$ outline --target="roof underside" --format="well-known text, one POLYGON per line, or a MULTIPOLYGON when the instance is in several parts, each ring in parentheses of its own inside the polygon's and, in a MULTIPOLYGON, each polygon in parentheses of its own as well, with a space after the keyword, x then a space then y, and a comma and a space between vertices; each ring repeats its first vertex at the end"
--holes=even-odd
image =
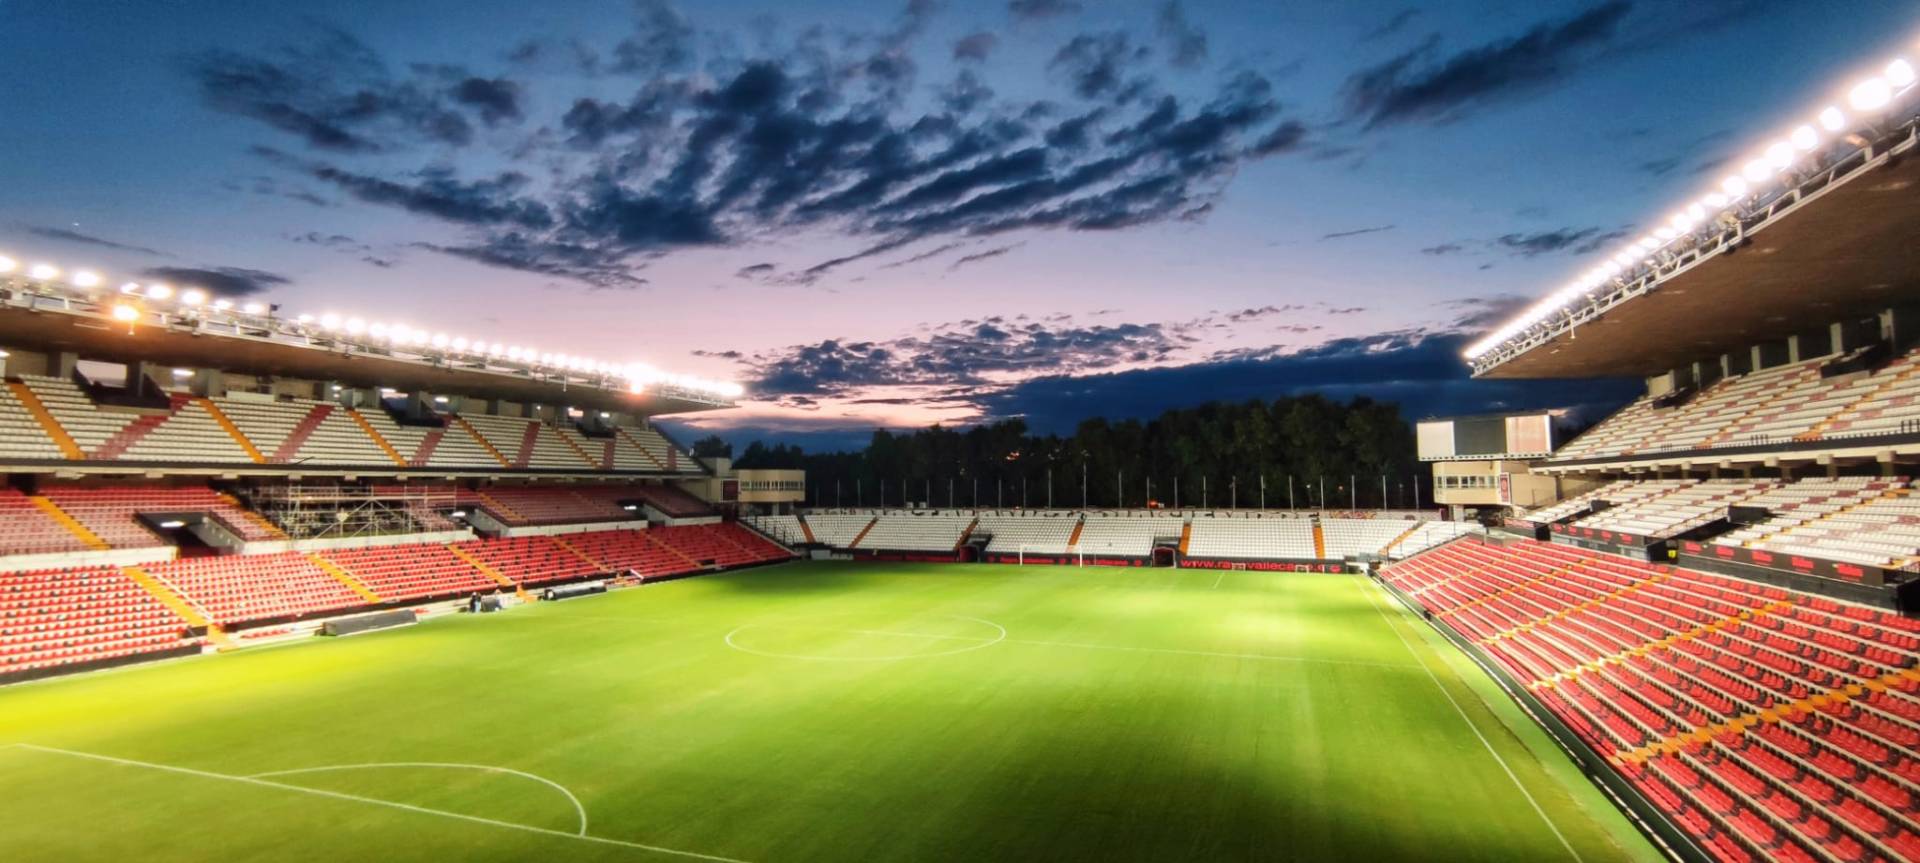
POLYGON ((535 378, 528 375, 456 365, 439 365, 360 352, 228 335, 217 336, 154 326, 105 326, 99 317, 56 310, 0 307, 0 343, 22 350, 75 353, 84 359, 211 369, 258 375, 336 382, 354 386, 440 393, 651 416, 721 409, 728 406, 671 397, 653 392, 638 394, 535 378))
POLYGON ((1808 328, 1920 300, 1920 159, 1901 158, 1835 186, 1750 234, 1750 242, 1733 253, 1721 253, 1671 277, 1653 289, 1480 373, 1480 377, 1516 379, 1651 376, 1701 359, 1802 332, 1808 328))

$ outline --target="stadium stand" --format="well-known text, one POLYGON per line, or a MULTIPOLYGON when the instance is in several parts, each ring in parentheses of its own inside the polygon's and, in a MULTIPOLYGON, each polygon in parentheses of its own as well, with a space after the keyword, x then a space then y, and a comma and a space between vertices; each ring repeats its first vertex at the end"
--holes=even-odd
MULTIPOLYGON (((1822 501, 1806 503, 1791 511, 1744 530, 1752 532, 1746 546, 1773 551, 1876 566, 1900 567, 1920 553, 1920 502, 1913 499, 1905 479, 1863 483, 1851 490, 1822 501)), ((1724 540, 1735 541, 1731 533, 1724 540)))
POLYGON ((1331 559, 1366 554, 1381 554, 1387 546, 1419 527, 1419 522, 1410 520, 1337 518, 1320 518, 1325 540, 1324 554, 1331 559))
POLYGON ((985 549, 988 553, 1017 555, 1023 552, 1039 554, 1065 554, 1080 520, 1078 512, 1041 511, 1037 512, 982 512, 974 533, 987 535, 991 539, 985 549))
POLYGON ((1685 485, 1686 481, 1649 486, 1648 481, 1623 480, 1610 483, 1601 487, 1526 513, 1522 516, 1524 520, 1538 524, 1545 524, 1562 520, 1587 512, 1595 501, 1604 501, 1613 505, 1624 505, 1685 485))
POLYGON ((12 573, 0 577, 0 674, 13 675, 47 671, 59 667, 165 653, 194 645, 186 635, 186 623, 126 575, 113 568, 83 568, 12 573))
POLYGON ((703 525, 667 526, 649 529, 646 534, 696 564, 696 568, 706 566, 733 567, 788 559, 793 556, 790 552, 736 524, 723 523, 703 525))
POLYGON ((1571 523, 1582 526, 1614 530, 1649 537, 1665 537, 1686 531, 1726 514, 1728 507, 1743 504, 1749 499, 1778 485, 1778 481, 1760 480, 1710 480, 1697 483, 1683 481, 1665 487, 1637 484, 1643 488, 1652 488, 1654 493, 1576 520, 1571 523))
POLYGON ((530 485, 525 486, 497 485, 478 490, 461 490, 459 500, 462 505, 482 505, 508 525, 542 525, 633 520, 635 516, 595 489, 530 485))
POLYGON ((208 402, 181 395, 174 395, 172 414, 124 449, 121 458, 126 460, 179 463, 250 463, 255 461, 211 411, 208 402))
POLYGON ((1471 534, 1475 527, 1469 523, 1440 520, 1423 520, 1418 523, 1411 533, 1405 535, 1386 545, 1380 552, 1390 559, 1397 560, 1409 557, 1458 537, 1471 534))
POLYGON ((1118 511, 1095 511, 1086 513, 1077 542, 1069 547, 1071 552, 1085 555, 1137 558, 1149 556, 1157 541, 1180 539, 1185 520, 1172 517, 1160 517, 1141 512, 1133 513, 1118 511))
POLYGON ((15 454, 18 458, 57 460, 67 457, 62 449, 48 434, 46 429, 13 391, 11 387, 0 386, 0 450, 15 454))
POLYGON ((1728 578, 1531 541, 1500 545, 1465 540, 1390 566, 1382 577, 1491 657, 1703 848, 1722 859, 1920 859, 1920 639, 1920 621, 1728 578))
POLYGON ((48 511, 48 502, 34 499, 14 489, 0 487, 0 556, 77 552, 95 548, 48 511))
POLYGON ((23 387, 15 390, 16 397, 24 395, 35 399, 83 454, 93 454, 136 420, 134 414, 101 411, 73 381, 50 377, 22 375, 18 378, 23 387))
POLYGON ((201 513, 214 518, 225 529, 244 540, 270 540, 284 537, 256 513, 246 510, 230 498, 204 486, 160 486, 117 485, 101 487, 48 486, 44 494, 63 511, 113 548, 151 547, 165 544, 163 538, 138 520, 141 513, 182 514, 201 513))
POLYGON ((453 544, 449 548, 474 563, 516 585, 535 585, 598 573, 600 569, 594 562, 571 549, 568 544, 550 536, 528 536, 467 541, 453 544))
POLYGON ((427 466, 457 468, 495 468, 512 466, 503 454, 498 454, 470 424, 458 416, 447 415, 444 431, 427 460, 427 466))
POLYGON ((1555 460, 1583 459, 1798 440, 1804 441, 1898 432, 1920 421, 1920 351, 1912 351, 1874 371, 1822 377, 1822 367, 1837 360, 1832 355, 1769 368, 1717 382, 1678 406, 1659 409, 1653 396, 1640 398, 1565 446, 1553 456, 1555 460))
POLYGON ((876 514, 870 511, 851 512, 809 512, 804 515, 804 520, 817 541, 835 548, 856 548, 856 542, 876 520, 876 514))
POLYGON ((232 626, 267 620, 293 619, 352 609, 369 604, 371 600, 325 569, 309 555, 295 551, 267 554, 199 557, 142 566, 144 570, 206 613, 212 622, 232 626))
POLYGON ((781 515, 749 515, 744 520, 754 528, 788 546, 799 546, 807 543, 807 532, 797 515, 785 514, 781 515))
POLYGON ((501 581, 491 578, 446 545, 427 543, 328 550, 318 555, 340 569, 385 601, 397 602, 449 596, 479 591, 493 591, 505 586, 501 581))
POLYGON ((304 442, 293 455, 292 461, 296 463, 308 462, 323 465, 394 465, 395 461, 355 418, 355 412, 345 407, 330 407, 323 415, 304 442))
POLYGON ((1265 560, 1308 560, 1318 558, 1313 537, 1313 522, 1303 517, 1247 518, 1208 517, 1193 518, 1188 555, 1195 558, 1208 559, 1265 560))
POLYGON ((883 511, 859 544, 860 548, 872 550, 938 552, 955 552, 976 519, 972 513, 941 511, 900 511, 883 511))

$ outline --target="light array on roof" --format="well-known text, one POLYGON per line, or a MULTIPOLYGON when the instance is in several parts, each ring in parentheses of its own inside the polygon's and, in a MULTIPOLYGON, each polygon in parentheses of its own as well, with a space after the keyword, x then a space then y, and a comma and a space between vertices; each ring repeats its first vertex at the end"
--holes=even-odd
POLYGON ((1466 360, 1476 359, 1581 300, 1596 289, 1615 282, 1654 262, 1654 257, 1664 249, 1692 236, 1696 230, 1718 224, 1720 219, 1776 186, 1816 151, 1848 138, 1848 131, 1868 127, 1914 91, 1916 77, 1912 59, 1898 57, 1846 90, 1843 103, 1824 106, 1806 123, 1797 125, 1759 150, 1705 194, 1680 205, 1651 232, 1632 241, 1599 264, 1547 296, 1463 351, 1466 360))
MULTIPOLYGON (((274 316, 274 307, 253 300, 236 305, 232 299, 214 297, 203 288, 159 283, 126 282, 118 287, 116 296, 106 297, 108 315, 117 321, 133 324, 155 306, 169 306, 176 315, 202 317, 242 315, 311 335, 363 345, 432 350, 435 354, 479 360, 496 360, 547 372, 571 372, 624 382, 626 389, 636 394, 661 385, 731 399, 745 394, 738 383, 667 373, 641 362, 620 363, 467 336, 456 336, 403 323, 376 321, 334 313, 302 314, 289 320, 274 316)), ((88 268, 65 272, 50 263, 32 263, 23 274, 44 289, 76 291, 92 302, 104 300, 91 294, 104 282, 101 276, 88 268)), ((0 254, 0 279, 21 268, 15 259, 0 254)))

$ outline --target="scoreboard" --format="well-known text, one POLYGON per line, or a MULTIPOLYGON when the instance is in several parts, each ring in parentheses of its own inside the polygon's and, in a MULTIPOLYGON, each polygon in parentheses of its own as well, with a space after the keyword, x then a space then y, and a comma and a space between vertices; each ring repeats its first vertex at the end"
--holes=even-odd
POLYGON ((1467 417, 1420 421, 1416 426, 1418 457, 1423 461, 1471 459, 1504 459, 1523 460, 1545 457, 1551 453, 1553 446, 1553 415, 1546 412, 1523 414, 1467 417))

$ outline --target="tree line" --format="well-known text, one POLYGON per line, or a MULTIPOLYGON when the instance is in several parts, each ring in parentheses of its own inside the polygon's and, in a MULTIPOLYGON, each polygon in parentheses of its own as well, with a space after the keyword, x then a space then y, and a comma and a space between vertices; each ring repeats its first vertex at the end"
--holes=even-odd
MULTIPOLYGON (((1263 401, 1206 404, 1195 408, 1169 410, 1149 421, 1088 418, 1069 436, 1031 434, 1024 420, 1012 419, 962 429, 938 425, 909 432, 876 430, 864 450, 812 454, 795 445, 751 442, 737 456, 737 469, 800 468, 807 472, 807 503, 816 506, 895 506, 917 504, 939 507, 1143 506, 1309 508, 1406 508, 1431 502, 1429 483, 1416 459, 1414 433, 1395 405, 1360 397, 1344 403, 1310 394, 1263 401)), ((733 456, 733 447, 716 435, 695 442, 696 457, 733 456)))

